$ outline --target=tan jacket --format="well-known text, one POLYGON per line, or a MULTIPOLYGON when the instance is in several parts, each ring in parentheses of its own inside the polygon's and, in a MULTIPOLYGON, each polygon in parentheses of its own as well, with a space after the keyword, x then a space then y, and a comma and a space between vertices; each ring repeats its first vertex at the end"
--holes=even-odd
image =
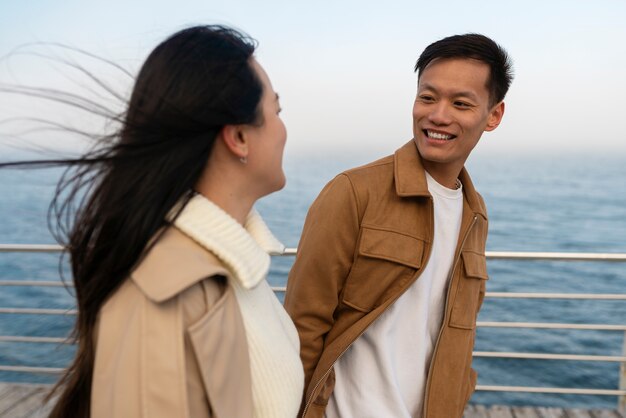
MULTIPOLYGON (((420 158, 414 143, 410 141, 393 155, 365 166, 342 173, 326 186, 309 210, 298 249, 298 255, 289 276, 285 306, 297 326, 301 340, 301 352, 305 373, 305 394, 302 411, 305 418, 323 417, 325 408, 334 386, 334 363, 367 328, 375 320, 417 280, 429 260, 434 232, 433 206, 420 158)), ((464 169, 459 177, 463 185, 464 197, 461 230, 447 292, 444 321, 433 354, 426 386, 423 418, 459 418, 475 387, 476 375, 471 366, 476 318, 484 296, 486 278, 485 245, 487 234, 487 217, 483 200, 475 190, 464 169)))
POLYGON ((217 258, 175 228, 169 228, 126 281, 103 306, 100 312, 96 332, 96 350, 91 403, 92 418, 214 418, 253 417, 250 370, 247 341, 239 307, 232 288, 226 285, 227 271, 217 258))

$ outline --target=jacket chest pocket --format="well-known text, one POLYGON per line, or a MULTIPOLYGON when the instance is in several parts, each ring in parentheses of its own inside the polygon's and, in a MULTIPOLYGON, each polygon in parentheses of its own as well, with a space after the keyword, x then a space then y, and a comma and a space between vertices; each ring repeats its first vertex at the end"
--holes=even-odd
POLYGON ((421 267, 424 253, 424 240, 397 232, 366 227, 362 228, 357 255, 346 281, 343 291, 342 302, 346 305, 363 312, 369 312, 381 304, 391 296, 408 281, 412 279, 417 270, 421 267))
POLYGON ((449 323, 451 327, 466 329, 474 329, 476 324, 476 318, 482 299, 484 296, 485 282, 488 278, 485 255, 472 252, 466 251, 462 253, 462 268, 454 298, 449 323))

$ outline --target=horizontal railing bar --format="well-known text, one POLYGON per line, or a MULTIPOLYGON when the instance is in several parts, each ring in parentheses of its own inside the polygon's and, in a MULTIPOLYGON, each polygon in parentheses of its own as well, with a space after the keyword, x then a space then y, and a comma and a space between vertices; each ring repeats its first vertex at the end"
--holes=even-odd
POLYGON ((516 260, 531 260, 584 261, 626 261, 626 253, 591 253, 583 252, 579 253, 559 252, 517 252, 495 251, 485 251, 486 258, 495 260, 499 259, 516 260))
POLYGON ((622 396, 626 394, 626 390, 595 389, 573 388, 560 388, 538 387, 510 386, 480 385, 476 385, 476 391, 488 391, 511 392, 541 393, 562 394, 594 395, 622 396))
MULTIPOLYGON (((523 299, 565 299, 588 300, 626 300, 626 294, 604 294, 582 293, 577 294, 563 293, 534 293, 512 292, 486 292, 486 298, 500 298, 523 299)), ((0 280, 0 286, 31 286, 54 287, 73 287, 73 284, 69 282, 66 284, 60 281, 28 280, 0 280)), ((271 286, 274 292, 282 293, 286 292, 286 286, 271 286)))
MULTIPOLYGON (((590 330, 621 331, 626 331, 626 325, 589 324, 574 324, 552 323, 537 323, 515 322, 492 322, 481 321, 477 322, 477 327, 517 328, 529 328, 552 329, 567 329, 590 330)), ((29 314, 52 315, 76 315, 77 311, 74 309, 46 309, 24 308, 0 308, 0 314, 29 314)))
MULTIPOLYGON (((563 293, 533 293, 511 292, 487 292, 485 297, 490 298, 535 299, 569 299, 592 300, 626 300, 626 294, 604 294, 582 293, 577 294, 563 293)), ((36 280, 0 280, 0 286, 30 286, 53 287, 73 287, 73 284, 69 282, 36 280)), ((273 291, 281 293, 286 292, 286 286, 272 286, 273 291)))
POLYGON ((35 280, 0 280, 0 286, 29 286, 52 287, 73 287, 73 284, 68 282, 67 284, 61 281, 57 280, 53 281, 35 280))
POLYGON ((572 299, 595 300, 626 300, 626 294, 604 294, 582 293, 578 294, 570 293, 534 293, 512 292, 486 292, 485 297, 490 298, 508 298, 541 299, 572 299))
POLYGON ((60 245, 56 244, 0 244, 0 252, 61 252, 64 247, 60 245))
MULTIPOLYGON (((597 253, 579 252, 575 253, 563 252, 523 252, 517 251, 513 252, 505 251, 486 251, 485 254, 488 259, 501 260, 499 259, 516 260, 543 260, 572 261, 618 261, 616 262, 626 261, 626 253, 597 253)), ((283 253, 277 255, 290 256, 296 255, 297 248, 286 248, 283 253)))
POLYGON ((76 315, 77 311, 74 309, 47 309, 25 308, 0 308, 0 314, 29 314, 52 315, 76 315))
POLYGON ((589 355, 554 354, 544 353, 531 353, 509 352, 497 352, 475 351, 473 354, 474 357, 489 358, 504 358, 527 359, 559 360, 588 361, 617 362, 626 362, 626 356, 611 356, 589 355))
MULTIPOLYGON (((621 262, 626 261, 626 253, 597 253, 579 252, 575 253, 563 252, 523 252, 517 251, 513 252, 505 251, 486 251, 485 255, 488 259, 497 260, 507 259, 508 260, 542 260, 565 261, 612 261, 621 262)), ((296 255, 297 248, 286 248, 284 252, 279 255, 290 256, 296 255)))
MULTIPOLYGON (((493 259, 541 260, 566 260, 589 261, 626 261, 626 253, 614 253, 562 252, 533 252, 511 251, 489 251, 485 252, 486 258, 493 259)), ((55 244, 0 244, 0 252, 59 252, 63 250, 62 246, 55 244)), ((286 248, 282 254, 276 254, 274 255, 292 256, 297 254, 297 248, 286 248)))
MULTIPOLYGON (((576 299, 599 300, 626 300, 626 294, 579 294, 557 293, 525 293, 503 292, 486 292, 486 298, 517 298, 540 299, 576 299)), ((272 290, 279 293, 286 292, 286 286, 272 286, 272 290)))
MULTIPOLYGON (((626 300, 626 294, 603 294, 583 293, 579 294, 559 293, 525 293, 503 292, 486 292, 486 298, 500 298, 523 299, 565 299, 588 300, 626 300)), ((31 286, 54 287, 73 287, 72 283, 65 284, 60 281, 26 280, 0 280, 0 286, 31 286)), ((286 292, 286 286, 271 286, 274 292, 282 293, 286 292)))
MULTIPOLYGON (((575 388, 560 388, 538 387, 510 386, 482 385, 477 385, 475 390, 480 391, 518 392, 535 393, 567 394, 621 396, 626 395, 626 390, 593 389, 575 388)), ((0 371, 35 373, 52 374, 60 374, 66 370, 62 368, 43 367, 11 366, 0 365, 0 371)))
POLYGON ((591 324, 580 324, 558 323, 541 323, 519 322, 500 322, 478 321, 476 326, 483 327, 516 328, 529 328, 552 329, 566 329, 589 330, 621 331, 626 331, 626 325, 591 324))
MULTIPOLYGON (((572 299, 595 300, 626 300, 626 294, 579 294, 557 293, 524 293, 502 292, 486 292, 486 298, 502 298, 547 299, 572 299)), ((272 286, 272 290, 279 293, 286 292, 286 286, 272 286)))
MULTIPOLYGON (((531 353, 509 352, 498 352, 476 351, 473 354, 474 357, 489 358, 505 358, 528 359, 561 360, 586 361, 619 362, 626 362, 626 356, 611 356, 589 355, 552 354, 546 353, 531 353)), ((73 344, 72 340, 67 338, 51 337, 10 336, 0 336, 0 342, 44 343, 67 344, 73 344)))
POLYGON ((40 367, 16 366, 12 366, 0 365, 0 371, 17 372, 33 373, 40 374, 61 374, 65 372, 64 368, 40 367))
POLYGON ((13 342, 36 343, 51 343, 62 344, 66 343, 68 344, 72 344, 72 341, 66 338, 52 337, 41 337, 19 336, 0 336, 0 342, 13 342))

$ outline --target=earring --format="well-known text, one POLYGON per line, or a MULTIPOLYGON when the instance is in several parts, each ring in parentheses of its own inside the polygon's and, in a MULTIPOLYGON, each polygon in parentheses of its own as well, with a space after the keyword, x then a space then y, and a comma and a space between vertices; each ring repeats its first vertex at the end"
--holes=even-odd
POLYGON ((244 164, 247 164, 247 157, 245 156, 240 158, 240 162, 244 164))

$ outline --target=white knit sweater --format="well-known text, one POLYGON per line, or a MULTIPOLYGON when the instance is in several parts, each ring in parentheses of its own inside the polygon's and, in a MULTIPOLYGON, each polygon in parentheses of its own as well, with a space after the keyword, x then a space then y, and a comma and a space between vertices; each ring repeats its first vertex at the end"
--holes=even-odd
POLYGON ((255 418, 294 418, 298 412, 303 389, 304 376, 299 354, 299 338, 294 325, 265 279, 270 267, 270 254, 283 252, 284 247, 272 234, 256 211, 252 210, 246 220, 245 228, 223 210, 201 195, 196 195, 190 200, 174 223, 177 228, 218 257, 231 272, 233 279, 228 281, 234 290, 242 315, 249 347, 255 418))

